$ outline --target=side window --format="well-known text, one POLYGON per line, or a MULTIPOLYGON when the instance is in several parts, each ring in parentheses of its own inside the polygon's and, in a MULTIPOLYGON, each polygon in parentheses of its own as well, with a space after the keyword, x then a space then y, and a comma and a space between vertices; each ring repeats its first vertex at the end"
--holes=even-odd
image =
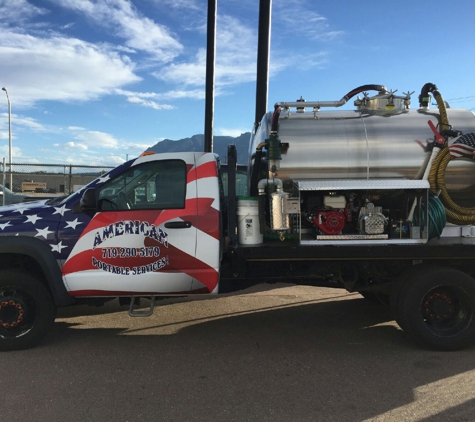
MULTIPOLYGON (((242 165, 238 165, 236 171, 236 196, 249 196, 247 186, 248 178, 247 171, 247 167, 242 165)), ((228 194, 228 169, 227 164, 221 164, 221 177, 223 185, 224 194, 227 198, 228 194)))
POLYGON ((129 169, 107 182, 99 188, 98 197, 98 209, 102 211, 113 211, 128 210, 184 208, 186 192, 186 162, 179 160, 164 160, 144 163, 129 169))

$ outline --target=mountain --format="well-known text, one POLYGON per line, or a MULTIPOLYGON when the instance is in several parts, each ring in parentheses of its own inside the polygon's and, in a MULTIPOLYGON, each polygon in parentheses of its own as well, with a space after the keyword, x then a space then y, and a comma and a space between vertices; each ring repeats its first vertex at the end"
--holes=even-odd
MULTIPOLYGON (((249 144, 251 134, 250 132, 246 132, 237 137, 225 136, 214 136, 213 143, 213 152, 219 155, 223 163, 227 163, 227 153, 228 145, 232 144, 236 145, 239 164, 247 164, 249 144)), ((178 140, 174 140, 166 139, 149 148, 147 151, 152 151, 157 153, 176 152, 199 151, 204 151, 204 135, 199 134, 191 137, 178 140)))

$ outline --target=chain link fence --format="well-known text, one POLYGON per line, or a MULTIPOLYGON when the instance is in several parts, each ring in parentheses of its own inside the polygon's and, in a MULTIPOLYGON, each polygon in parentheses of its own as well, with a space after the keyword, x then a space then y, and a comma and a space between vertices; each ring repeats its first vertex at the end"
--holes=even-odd
MULTIPOLYGON (((110 170, 114 166, 93 166, 66 164, 54 164, 6 163, 4 159, 0 164, 2 177, 0 193, 6 198, 9 194, 33 197, 47 197, 68 195, 110 170)), ((6 200, 7 203, 12 201, 6 200)))

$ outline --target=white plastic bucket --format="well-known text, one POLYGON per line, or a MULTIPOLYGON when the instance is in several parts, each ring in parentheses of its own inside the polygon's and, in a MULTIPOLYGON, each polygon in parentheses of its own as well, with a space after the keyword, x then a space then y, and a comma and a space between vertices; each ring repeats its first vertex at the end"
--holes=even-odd
POLYGON ((259 217, 258 212, 258 199, 255 197, 242 197, 237 199, 237 211, 238 233, 238 240, 240 244, 248 244, 253 245, 263 243, 263 234, 260 233, 259 217))

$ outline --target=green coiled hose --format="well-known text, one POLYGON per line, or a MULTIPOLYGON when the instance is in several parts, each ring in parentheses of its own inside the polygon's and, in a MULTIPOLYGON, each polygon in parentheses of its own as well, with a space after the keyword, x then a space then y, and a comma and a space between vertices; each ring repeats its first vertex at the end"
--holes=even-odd
MULTIPOLYGON (((443 203, 437 198, 433 196, 429 197, 428 218, 428 239, 439 238, 446 224, 447 219, 445 209, 443 203)), ((421 205, 421 213, 416 212, 414 218, 414 223, 422 228, 426 227, 425 216, 426 214, 425 209, 425 205, 423 202, 421 205), (421 220, 419 223, 419 213, 421 216, 421 220)))

